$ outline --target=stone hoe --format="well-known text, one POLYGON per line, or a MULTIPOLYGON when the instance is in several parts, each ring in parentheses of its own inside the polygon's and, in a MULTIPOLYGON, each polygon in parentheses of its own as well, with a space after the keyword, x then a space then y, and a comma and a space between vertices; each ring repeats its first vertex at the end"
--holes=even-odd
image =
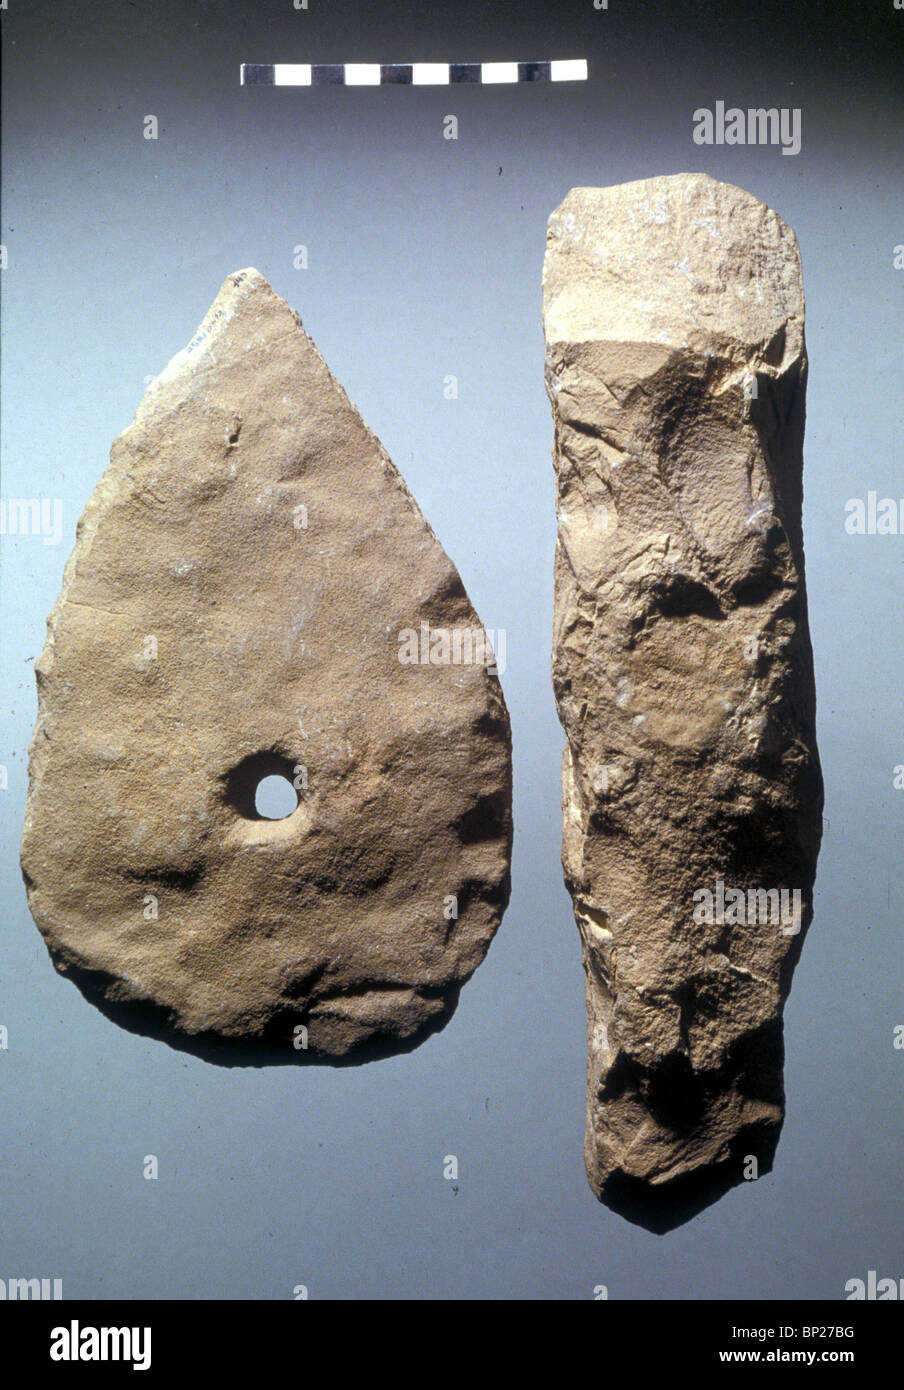
POLYGON ((548 389, 555 424, 558 536, 555 563, 554 690, 566 740, 563 769, 563 867, 583 945, 588 1017, 588 1082, 585 1157, 590 1185, 601 1199, 654 1230, 675 1225, 733 1183, 761 1175, 770 1168, 784 1111, 782 1009, 812 912, 812 892, 821 833, 822 784, 815 737, 815 693, 806 604, 801 516, 806 360, 801 266, 795 235, 779 216, 748 193, 701 174, 682 174, 602 189, 574 188, 550 218, 543 276, 548 389))
POLYGON ((112 446, 110 465, 85 509, 36 671, 40 707, 30 751, 29 792, 21 858, 30 907, 57 967, 127 1025, 183 1040, 272 1044, 286 1053, 361 1054, 365 1043, 393 1049, 441 1025, 487 950, 509 898, 511 774, 509 719, 484 633, 460 579, 389 458, 348 400, 294 313, 256 270, 229 275, 198 333, 149 387, 133 423, 112 446), (268 819, 256 805, 259 783, 275 775, 291 790, 290 815, 268 819), (399 660, 406 634, 430 632, 426 660, 399 660))

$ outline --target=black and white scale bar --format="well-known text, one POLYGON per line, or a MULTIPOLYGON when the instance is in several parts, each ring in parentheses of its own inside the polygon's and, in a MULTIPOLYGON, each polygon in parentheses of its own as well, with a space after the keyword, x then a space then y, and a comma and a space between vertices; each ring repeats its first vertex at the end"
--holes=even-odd
POLYGON ((344 85, 350 86, 411 85, 426 86, 470 83, 499 84, 544 81, 584 81, 588 77, 587 59, 528 62, 375 64, 264 64, 242 63, 240 85, 294 86, 344 85))

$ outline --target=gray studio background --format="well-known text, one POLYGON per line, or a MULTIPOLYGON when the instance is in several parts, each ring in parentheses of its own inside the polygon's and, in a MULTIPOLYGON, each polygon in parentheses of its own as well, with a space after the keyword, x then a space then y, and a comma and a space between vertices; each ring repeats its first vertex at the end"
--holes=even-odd
POLYGON ((10 1040, 0 1059, 0 1277, 62 1277, 65 1297, 290 1298, 299 1283, 315 1298, 589 1298, 602 1282, 612 1298, 841 1298, 848 1278, 902 1274, 900 1168, 904 1053, 893 1048, 893 1025, 904 1022, 901 831, 904 803, 892 770, 904 761, 901 618, 904 537, 846 535, 844 502, 855 495, 902 496, 902 272, 893 268, 893 248, 904 241, 902 160, 904 17, 891 3, 732 4, 581 3, 419 5, 326 0, 144 5, 11 0, 3 15, 2 338, 2 496, 62 499, 63 541, 54 547, 33 536, 2 538, 2 826, 1 1018, 10 1040), (254 264, 291 304, 400 470, 460 573, 484 624, 509 634, 504 690, 513 720, 516 828, 512 901, 496 940, 446 1029, 408 1055, 357 1067, 221 1068, 115 1026, 54 972, 27 909, 17 861, 35 697, 33 669, 80 513, 150 377, 189 340, 228 271, 254 264), (559 866, 559 731, 549 680, 554 512, 550 416, 543 385, 540 278, 547 217, 568 189, 696 168, 741 185, 774 206, 797 231, 803 253, 810 357, 804 523, 827 812, 814 919, 786 1013, 787 1118, 772 1175, 737 1189, 672 1234, 655 1236, 597 1205, 583 1175, 585 1040, 581 952, 559 866), (239 62, 529 59, 588 57, 589 83, 487 89, 241 90, 239 62), (801 107, 803 149, 696 147, 691 113, 716 103, 801 107), (442 139, 443 114, 458 114, 459 140, 442 139), (443 1180, 444 1155, 459 1157, 459 1182, 443 1180), (158 141, 142 138, 144 115, 159 117, 158 141), (142 1178, 147 1153, 159 1157, 159 1180, 142 1178), (308 246, 309 269, 293 269, 295 245, 308 246), (459 400, 443 399, 446 375, 458 376, 459 400))

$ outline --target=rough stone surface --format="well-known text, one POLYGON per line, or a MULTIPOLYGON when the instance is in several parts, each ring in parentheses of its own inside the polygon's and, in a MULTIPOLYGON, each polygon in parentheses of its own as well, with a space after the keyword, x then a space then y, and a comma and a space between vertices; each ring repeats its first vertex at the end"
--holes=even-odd
POLYGON ((409 628, 484 633, 458 576, 392 463, 337 384, 294 312, 254 269, 230 275, 195 337, 150 386, 84 513, 36 669, 40 708, 30 752, 30 788, 21 857, 30 905, 56 965, 127 1022, 200 1039, 240 1039, 339 1056, 370 1042, 392 1048, 439 1026, 453 1009, 459 988, 482 960, 508 901, 511 832, 510 725, 491 656, 440 665, 400 661, 400 633, 409 628), (298 805, 285 820, 262 819, 255 809, 256 784, 266 774, 285 775, 298 787, 298 805))
POLYGON ((782 1007, 812 910, 812 889, 821 831, 822 785, 815 739, 815 695, 805 598, 801 514, 806 360, 801 272, 796 237, 776 213, 739 188, 689 173, 601 189, 574 188, 550 219, 544 273, 547 386, 554 413, 558 524, 553 679, 566 741, 563 772, 563 866, 583 944, 587 992, 589 1071, 585 1156, 590 1185, 602 1199, 655 1229, 675 1225, 730 1184, 770 1167, 783 1115, 782 1007), (757 898, 759 890, 788 890, 787 897, 757 898))

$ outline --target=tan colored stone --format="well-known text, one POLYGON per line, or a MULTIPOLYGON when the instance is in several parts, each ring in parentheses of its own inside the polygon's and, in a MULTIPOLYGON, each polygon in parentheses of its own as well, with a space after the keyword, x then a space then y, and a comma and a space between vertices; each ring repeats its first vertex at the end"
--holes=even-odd
MULTIPOLYGON (((550 219, 543 281, 548 386, 554 416, 558 526, 553 677, 566 743, 563 784, 563 865, 583 943, 587 990, 589 1062, 586 1162, 590 1184, 601 1198, 655 1229, 675 1224, 727 1186, 770 1166, 783 1115, 781 1010, 812 911, 812 889, 821 830, 822 784, 815 739, 815 695, 806 606, 801 515, 806 360, 801 272, 796 237, 779 216, 744 190, 689 173, 602 189, 574 188, 550 219), (718 883, 743 893, 744 919, 705 922, 707 890, 718 916, 718 883), (799 923, 759 921, 776 902, 747 894, 783 888, 790 918, 800 890, 799 923)), ((740 899, 730 897, 731 917, 740 918, 740 899)))
POLYGON ((197 334, 148 389, 132 425, 114 442, 107 471, 85 509, 36 672, 40 692, 22 856, 30 907, 59 971, 70 972, 87 991, 192 1038, 253 1040, 340 1056, 368 1041, 392 1047, 441 1025, 455 1005, 459 988, 482 960, 508 901, 511 830, 509 722, 491 655, 444 665, 400 662, 405 629, 483 632, 458 576, 392 463, 337 384, 295 314, 251 268, 229 276, 197 334), (283 774, 298 786, 298 807, 283 820, 262 819, 255 810, 255 787, 265 774, 283 774))

